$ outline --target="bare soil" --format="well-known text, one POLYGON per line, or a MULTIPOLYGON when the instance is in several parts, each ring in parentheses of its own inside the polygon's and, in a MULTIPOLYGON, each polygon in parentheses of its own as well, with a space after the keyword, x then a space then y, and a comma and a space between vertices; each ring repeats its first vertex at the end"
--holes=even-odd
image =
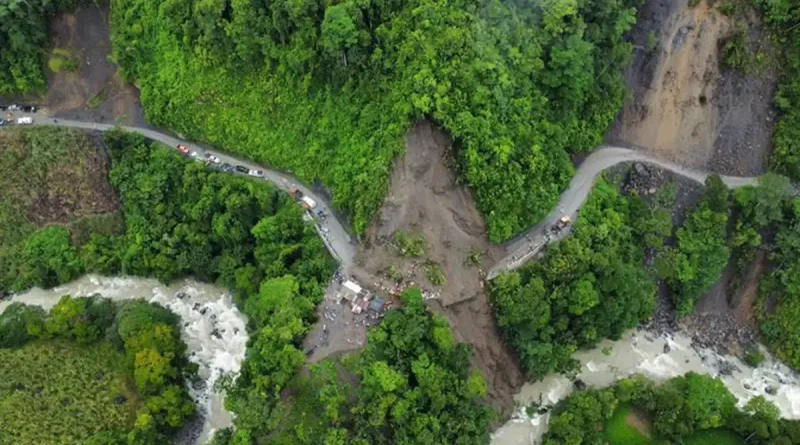
POLYGON ((481 268, 465 264, 470 248, 478 248, 485 252, 482 264, 487 265, 503 255, 502 248, 489 246, 484 220, 474 207, 470 192, 457 184, 453 173, 447 164, 450 155, 452 140, 430 122, 422 121, 414 125, 406 135, 406 156, 397 160, 391 177, 389 194, 379 215, 368 230, 358 259, 359 266, 353 272, 362 284, 391 290, 392 285, 386 278, 377 283, 366 275, 376 277, 385 276, 385 271, 391 266, 399 267, 404 277, 402 286, 416 285, 421 287, 428 298, 428 306, 449 320, 458 341, 469 345, 474 349, 473 364, 483 375, 489 384, 489 397, 492 404, 505 416, 509 415, 514 406, 512 398, 524 382, 516 357, 504 344, 496 327, 487 295, 484 291, 481 268), (398 230, 423 236, 426 241, 426 259, 405 259, 393 245, 394 233, 398 230), (447 280, 447 285, 434 286, 427 280, 421 264, 426 261, 434 261, 440 265, 447 280))
POLYGON ((59 14, 50 20, 50 52, 61 50, 77 63, 77 69, 72 71, 64 69, 56 74, 46 67, 48 79, 48 92, 41 97, 21 96, 4 98, 4 102, 37 104, 44 112, 56 117, 105 123, 116 123, 147 127, 137 88, 122 81, 116 65, 110 60, 111 50, 108 5, 85 4, 68 13, 59 14))
MULTIPOLYGON (((776 82, 775 71, 768 68, 748 76, 720 68, 721 46, 737 27, 732 19, 722 14, 713 0, 702 0, 694 7, 688 6, 687 1, 648 0, 639 12, 637 24, 632 34, 636 50, 634 60, 626 73, 627 82, 633 93, 609 135, 611 141, 645 150, 665 159, 692 167, 733 175, 753 175, 765 172, 775 116, 772 103, 776 82), (648 39, 658 41, 657 48, 648 48, 648 39)), ((751 14, 743 18, 750 30, 749 41, 760 41, 761 26, 756 16, 751 14)))

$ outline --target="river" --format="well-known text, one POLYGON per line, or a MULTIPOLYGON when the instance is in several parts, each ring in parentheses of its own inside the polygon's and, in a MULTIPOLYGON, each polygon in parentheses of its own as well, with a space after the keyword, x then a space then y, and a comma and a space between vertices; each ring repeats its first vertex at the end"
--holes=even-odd
POLYGON ((199 366, 199 375, 203 384, 190 385, 191 392, 203 421, 196 443, 207 443, 214 430, 231 426, 231 415, 224 408, 222 395, 214 390, 214 384, 224 372, 238 372, 244 358, 247 340, 246 319, 235 306, 230 295, 217 287, 190 280, 179 280, 167 286, 152 279, 87 275, 71 283, 47 290, 36 288, 0 303, 0 313, 12 300, 49 309, 64 295, 89 296, 97 293, 113 300, 124 300, 134 298, 141 298, 161 304, 179 315, 182 320, 181 334, 188 347, 189 359, 199 366))
MULTIPOLYGON (((78 280, 49 290, 35 288, 11 299, 50 309, 62 295, 87 296, 97 293, 113 300, 141 298, 162 304, 181 316, 183 322, 181 334, 188 347, 190 361, 199 364, 199 373, 205 384, 190 389, 204 420, 196 443, 206 443, 214 430, 231 426, 231 415, 223 408, 223 396, 212 389, 221 373, 238 372, 244 357, 247 340, 245 316, 237 310, 229 294, 214 286, 190 280, 180 280, 168 285, 150 279, 88 275, 78 280)), ((605 387, 622 378, 639 372, 659 382, 691 371, 719 376, 742 404, 756 395, 763 395, 777 405, 786 418, 800 418, 800 377, 771 358, 754 370, 734 357, 719 355, 711 350, 692 348, 689 337, 679 334, 658 336, 643 330, 631 330, 617 342, 603 341, 593 350, 579 352, 574 356, 582 363, 578 378, 591 387, 605 387)), ((528 416, 525 407, 534 402, 551 406, 573 391, 573 383, 563 376, 554 374, 538 382, 526 384, 515 398, 520 407, 514 417, 492 435, 492 445, 535 445, 546 429, 548 414, 528 416)), ((0 305, 1 312, 11 301, 3 301, 0 305)))
MULTIPOLYGON (((720 377, 741 405, 754 396, 763 395, 778 406, 783 416, 789 418, 800 418, 800 376, 770 357, 756 369, 751 368, 735 357, 720 355, 709 349, 692 348, 690 337, 682 334, 663 335, 659 337, 647 331, 637 329, 628 332, 618 341, 602 341, 596 349, 576 353, 575 357, 582 363, 578 378, 590 387, 600 388, 609 386, 614 382, 633 374, 642 374, 656 381, 662 381, 691 371, 720 377)), ((526 384, 515 397, 519 408, 513 418, 492 435, 492 445, 536 445, 545 431, 549 414, 535 414, 529 417, 524 408, 534 402, 550 406, 563 399, 573 391, 574 384, 562 375, 553 374, 538 382, 526 384)))

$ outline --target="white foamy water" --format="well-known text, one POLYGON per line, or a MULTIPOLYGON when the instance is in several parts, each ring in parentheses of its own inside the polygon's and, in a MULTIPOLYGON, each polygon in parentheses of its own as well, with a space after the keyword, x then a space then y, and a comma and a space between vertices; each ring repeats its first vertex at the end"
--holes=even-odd
MULTIPOLYGON (((577 378, 590 387, 601 388, 609 386, 616 381, 634 374, 642 374, 656 381, 662 381, 691 371, 719 377, 742 405, 755 396, 762 395, 777 405, 785 418, 800 418, 800 377, 784 365, 771 358, 756 369, 751 368, 733 356, 722 356, 709 349, 692 348, 689 337, 681 334, 657 337, 645 331, 631 330, 617 342, 605 341, 592 350, 579 352, 574 355, 581 363, 581 370, 577 378), (720 375, 720 369, 730 369, 729 375, 720 375), (768 387, 772 389, 773 395, 767 392, 768 387)), ((551 406, 568 396, 574 389, 573 383, 562 375, 554 374, 538 382, 526 384, 515 398, 519 407, 513 418, 492 435, 492 445, 529 445, 538 444, 547 427, 549 414, 528 416, 525 407, 535 402, 543 406, 551 406)))
POLYGON ((204 384, 189 388, 204 421, 197 443, 207 443, 215 430, 231 426, 232 416, 224 409, 223 394, 214 391, 214 384, 223 373, 237 373, 244 358, 247 340, 246 318, 235 306, 230 295, 217 287, 190 280, 182 280, 166 285, 152 279, 88 275, 71 283, 47 290, 37 288, 15 296, 9 301, 0 302, 0 313, 13 300, 50 309, 63 295, 88 296, 95 294, 114 300, 140 298, 163 305, 179 315, 182 320, 181 335, 188 347, 189 360, 199 366, 199 375, 204 384))

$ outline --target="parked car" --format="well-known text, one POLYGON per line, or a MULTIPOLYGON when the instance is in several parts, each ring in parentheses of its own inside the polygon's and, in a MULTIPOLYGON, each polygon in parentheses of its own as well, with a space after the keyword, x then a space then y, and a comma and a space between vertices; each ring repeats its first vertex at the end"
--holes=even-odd
POLYGON ((30 117, 21 117, 17 119, 17 124, 20 125, 29 125, 33 124, 33 119, 30 117))
POLYGON ((36 111, 36 107, 34 106, 22 106, 21 108, 23 112, 27 112, 32 113, 36 111))
POLYGON ((216 156, 210 154, 206 154, 206 158, 211 162, 216 164, 220 163, 220 159, 216 156))
POLYGON ((2 119, 0 119, 0 126, 4 126, 6 124, 6 120, 2 119))
POLYGON ((233 171, 233 167, 230 164, 226 163, 222 163, 219 167, 220 170, 224 172, 229 172, 233 171))
POLYGON ((250 171, 251 170, 246 167, 241 165, 236 165, 235 168, 236 171, 242 173, 248 174, 250 171))
POLYGON ((176 147, 176 148, 182 155, 187 156, 189 155, 189 149, 184 145, 178 144, 176 147))
POLYGON ((262 172, 264 171, 251 169, 248 173, 251 176, 260 178, 264 176, 264 173, 262 172))
POLYGON ((13 105, 8 106, 8 111, 17 111, 21 108, 17 105, 15 104, 11 104, 13 105))

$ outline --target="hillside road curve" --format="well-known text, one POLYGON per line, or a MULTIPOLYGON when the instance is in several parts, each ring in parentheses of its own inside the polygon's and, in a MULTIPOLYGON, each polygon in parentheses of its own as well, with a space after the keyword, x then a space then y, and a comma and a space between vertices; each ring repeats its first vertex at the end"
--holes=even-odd
POLYGON ((351 237, 343 224, 335 217, 327 200, 315 194, 307 187, 293 176, 266 168, 253 162, 240 159, 230 155, 193 142, 186 141, 154 130, 143 128, 77 121, 50 117, 39 113, 16 112, 8 112, 7 116, 12 122, 21 117, 33 117, 33 125, 44 126, 57 126, 99 131, 108 131, 117 127, 129 132, 141 134, 147 138, 164 144, 174 149, 178 145, 184 145, 192 152, 197 152, 201 158, 207 153, 218 157, 222 163, 244 166, 252 170, 261 170, 264 175, 263 179, 272 183, 282 190, 287 190, 294 187, 317 202, 317 209, 327 209, 328 216, 324 222, 316 220, 317 229, 328 249, 336 259, 344 267, 348 267, 354 263, 358 247, 357 242, 351 237))
MULTIPOLYGON (((516 269, 538 253, 548 243, 563 238, 569 233, 569 228, 556 235, 551 234, 549 229, 563 216, 569 216, 575 221, 579 210, 591 191, 596 178, 605 170, 618 164, 628 162, 640 162, 660 167, 703 184, 709 172, 694 170, 676 164, 658 159, 642 152, 616 146, 600 146, 581 163, 567 190, 561 196, 558 206, 542 221, 524 234, 505 244, 507 255, 487 271, 487 278, 492 279, 501 273, 516 269)), ((127 131, 137 133, 173 148, 180 144, 202 155, 207 153, 218 157, 222 162, 234 165, 242 165, 250 169, 263 171, 264 178, 285 191, 294 186, 316 201, 321 208, 331 209, 327 200, 315 194, 293 176, 272 170, 260 165, 234 157, 224 153, 150 129, 52 118, 39 113, 9 112, 8 116, 12 121, 20 117, 28 116, 33 118, 33 125, 48 125, 100 131, 106 131, 119 127, 127 131)), ((336 218, 331 211, 324 226, 317 224, 318 230, 329 250, 346 270, 354 265, 358 247, 357 241, 350 236, 343 223, 336 218)), ((721 176, 723 182, 731 188, 757 184, 758 177, 743 177, 721 176)))
MULTIPOLYGON (((605 170, 618 164, 628 162, 638 162, 653 165, 699 182, 703 184, 709 173, 686 168, 676 164, 658 159, 641 152, 621 147, 601 146, 581 163, 567 190, 562 194, 558 206, 545 219, 522 236, 519 236, 506 244, 507 255, 490 269, 487 274, 487 279, 492 279, 501 273, 516 269, 538 253, 548 243, 563 238, 568 234, 570 230, 564 230, 557 235, 550 234, 550 229, 562 216, 568 216, 574 221, 578 215, 578 211, 590 193, 597 177, 605 170)), ((757 184, 758 177, 744 177, 720 176, 724 183, 731 188, 757 184)))

